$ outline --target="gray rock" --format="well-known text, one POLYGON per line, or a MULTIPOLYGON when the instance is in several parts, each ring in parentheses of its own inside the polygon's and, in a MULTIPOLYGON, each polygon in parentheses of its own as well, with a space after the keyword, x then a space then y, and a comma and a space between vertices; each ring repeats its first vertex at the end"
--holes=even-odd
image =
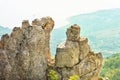
POLYGON ((24 20, 22 23, 22 27, 15 27, 10 35, 3 35, 0 42, 2 51, 1 49, 0 53, 1 57, 0 58, 0 73, 1 71, 0 77, 2 80, 2 78, 6 80, 46 80, 46 72, 48 61, 47 63, 48 58, 47 60, 48 56, 50 59, 50 50, 49 45, 50 33, 53 28, 54 24, 54 21, 49 17, 45 17, 40 19, 39 18, 39 23, 44 23, 47 25, 37 25, 33 24, 32 27, 29 23, 28 20, 24 20), (3 67, 4 66, 6 67, 3 67))

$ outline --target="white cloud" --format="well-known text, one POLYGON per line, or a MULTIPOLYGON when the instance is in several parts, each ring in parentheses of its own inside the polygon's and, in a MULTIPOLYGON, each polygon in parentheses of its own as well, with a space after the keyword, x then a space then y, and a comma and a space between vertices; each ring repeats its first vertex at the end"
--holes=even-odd
POLYGON ((50 16, 54 18, 52 19, 54 19, 56 23, 56 27, 60 27, 59 26, 65 18, 70 16, 82 13, 85 13, 95 11, 101 9, 118 8, 120 8, 120 1, 118 0, 0 0, 0 25, 1 25, 13 28, 14 26, 18 26, 22 25, 20 24, 23 19, 27 19, 31 20, 35 18, 45 16, 50 16))

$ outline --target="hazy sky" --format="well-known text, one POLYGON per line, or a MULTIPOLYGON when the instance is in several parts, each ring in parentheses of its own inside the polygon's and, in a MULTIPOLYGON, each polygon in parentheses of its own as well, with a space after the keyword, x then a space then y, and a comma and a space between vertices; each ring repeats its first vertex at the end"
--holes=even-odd
POLYGON ((60 27, 63 23, 65 19, 66 18, 73 15, 84 13, 91 12, 102 9, 103 9, 120 8, 120 0, 0 0, 0 25, 12 28, 16 26, 21 26, 21 24, 22 20, 26 19, 30 20, 30 22, 31 24, 31 20, 45 16, 51 16, 55 21, 55 27, 60 27))

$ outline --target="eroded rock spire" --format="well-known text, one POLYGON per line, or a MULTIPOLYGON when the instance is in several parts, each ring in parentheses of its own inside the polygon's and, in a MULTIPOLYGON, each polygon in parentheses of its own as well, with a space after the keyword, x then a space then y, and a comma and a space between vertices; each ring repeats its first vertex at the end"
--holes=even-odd
POLYGON ((55 65, 57 68, 59 75, 63 76, 61 80, 68 80, 68 78, 72 75, 78 75, 80 80, 98 80, 99 78, 99 74, 102 64, 102 54, 100 53, 96 53, 91 50, 89 45, 88 43, 88 39, 85 37, 81 37, 80 34, 80 27, 76 24, 73 25, 68 28, 66 33, 67 37, 66 41, 63 42, 57 46, 57 49, 55 59, 55 65))
POLYGON ((32 23, 32 25, 30 25, 28 20, 23 20, 22 25, 21 27, 15 27, 10 35, 7 34, 2 36, 0 43, 0 80, 2 79, 3 80, 46 80, 46 72, 48 60, 49 60, 51 56, 50 53, 49 41, 50 39, 50 33, 53 28, 54 24, 54 21, 49 17, 44 17, 40 19, 35 19, 32 23))

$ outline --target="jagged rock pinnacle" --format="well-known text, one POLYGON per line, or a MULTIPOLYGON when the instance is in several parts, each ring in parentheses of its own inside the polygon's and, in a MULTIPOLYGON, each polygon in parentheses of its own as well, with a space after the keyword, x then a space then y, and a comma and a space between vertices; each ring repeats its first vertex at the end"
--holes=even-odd
POLYGON ((67 28, 67 33, 66 31, 67 39, 67 40, 72 41, 78 41, 80 37, 80 27, 76 24, 72 25, 71 27, 67 28))
POLYGON ((88 39, 85 37, 81 37, 80 34, 80 27, 76 24, 75 24, 71 26, 67 29, 66 36, 67 34, 67 40, 63 42, 59 45, 58 44, 55 58, 55 66, 59 69, 57 69, 60 76, 61 74, 62 78, 61 80, 68 80, 69 76, 74 75, 74 74, 78 75, 80 80, 97 80, 99 79, 99 75, 100 69, 102 65, 102 58, 103 60, 101 53, 96 53, 91 50, 89 45, 88 43, 88 39))
POLYGON ((35 20, 32 23, 32 25, 29 24, 28 20, 23 20, 22 25, 21 27, 15 27, 9 36, 8 34, 3 35, 0 41, 0 80, 2 79, 3 80, 46 80, 46 72, 48 61, 49 61, 51 56, 50 53, 49 41, 50 39, 50 33, 52 30, 54 25, 54 21, 49 17, 43 17, 43 18, 35 20))

